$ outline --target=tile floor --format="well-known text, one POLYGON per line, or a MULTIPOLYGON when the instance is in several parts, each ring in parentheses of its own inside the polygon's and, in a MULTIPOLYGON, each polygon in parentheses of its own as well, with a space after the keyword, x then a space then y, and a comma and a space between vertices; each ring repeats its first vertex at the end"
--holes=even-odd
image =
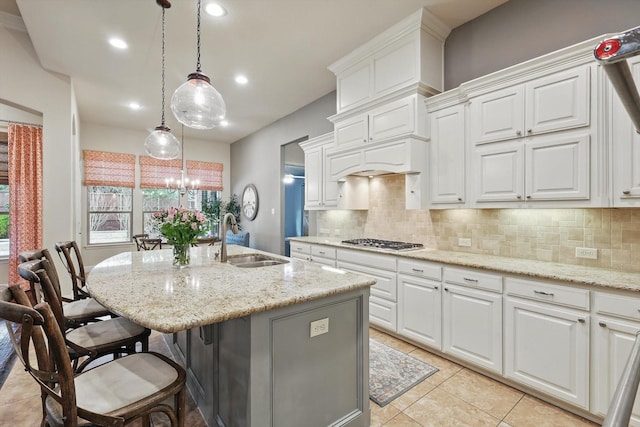
MULTIPOLYGON (((509 427, 547 427, 597 426, 598 425, 539 400, 388 335, 372 329, 369 335, 379 341, 439 368, 438 372, 382 408, 371 401, 371 427, 428 427, 432 426, 479 427, 486 426, 509 427)), ((0 390, 0 426, 25 427, 38 426, 40 421, 40 403, 39 390, 29 375, 23 370, 20 362, 16 361, 6 381, 0 390)), ((185 423, 186 427, 201 427, 206 426, 189 396, 187 404, 187 418, 185 423)), ((160 334, 151 334, 150 349, 165 354, 171 354, 160 334)), ((167 426, 166 422, 159 417, 153 423, 154 427, 167 426)))

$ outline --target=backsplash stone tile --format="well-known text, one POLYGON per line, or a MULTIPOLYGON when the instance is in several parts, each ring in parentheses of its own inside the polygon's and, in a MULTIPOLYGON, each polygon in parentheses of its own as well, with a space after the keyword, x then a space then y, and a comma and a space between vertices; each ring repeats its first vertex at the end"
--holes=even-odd
POLYGON ((422 243, 425 247, 443 250, 476 253, 615 269, 621 271, 640 272, 640 208, 552 209, 461 209, 439 210, 405 210, 404 175, 388 175, 375 177, 370 180, 370 205, 368 211, 317 211, 317 235, 346 238, 366 237, 422 243), (574 258, 576 247, 598 248, 598 260, 574 258), (457 240, 462 237, 471 239, 472 247, 460 247, 457 240))

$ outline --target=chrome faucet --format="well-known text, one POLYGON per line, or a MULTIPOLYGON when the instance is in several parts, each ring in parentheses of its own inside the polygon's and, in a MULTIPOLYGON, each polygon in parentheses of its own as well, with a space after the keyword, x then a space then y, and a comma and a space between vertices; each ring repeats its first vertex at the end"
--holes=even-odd
POLYGON ((234 234, 238 234, 238 228, 235 216, 231 213, 226 213, 223 218, 222 223, 222 227, 220 227, 222 230, 221 240, 222 244, 221 249, 220 262, 227 262, 227 249, 226 244, 227 226, 228 218, 231 222, 231 230, 234 234))

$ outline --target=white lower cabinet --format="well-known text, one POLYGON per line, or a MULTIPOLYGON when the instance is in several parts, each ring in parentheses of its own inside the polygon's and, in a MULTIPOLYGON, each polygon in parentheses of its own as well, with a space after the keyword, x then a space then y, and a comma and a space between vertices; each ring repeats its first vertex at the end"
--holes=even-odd
POLYGON ((441 268, 439 264, 398 259, 398 333, 403 335, 417 342, 438 350, 442 350, 441 289, 441 268))
POLYGON ((369 309, 370 323, 393 332, 397 332, 397 289, 396 256, 376 254, 355 250, 337 249, 337 267, 343 270, 366 275, 376 279, 376 284, 371 289, 369 309))
POLYGON ((313 262, 332 267, 336 267, 336 250, 335 248, 322 245, 311 245, 311 261, 313 262))
MULTIPOLYGON (((621 295, 612 295, 598 292, 594 294, 595 314, 593 324, 593 372, 591 412, 601 416, 605 416, 630 353, 640 327, 640 299, 621 295)), ((634 407, 629 425, 636 427, 640 426, 640 397, 636 396, 634 407)))
POLYGON ((502 296, 496 293, 445 283, 443 297, 443 351, 487 369, 502 374, 502 296))
MULTIPOLYGON (((506 279, 505 288, 507 295, 505 299, 505 376, 585 409, 589 410, 589 313, 568 306, 579 306, 584 299, 582 294, 564 293, 565 288, 548 283, 515 279, 506 279), (526 289, 532 295, 529 299, 519 291, 526 289)), ((588 291, 582 289, 588 305, 588 291)))
POLYGON ((290 257, 296 259, 310 261, 329 266, 334 267, 336 266, 336 249, 332 247, 321 245, 304 243, 295 241, 291 241, 290 248, 290 257))
POLYGON ((304 260, 309 261, 311 260, 311 245, 307 243, 304 243, 296 241, 290 241, 290 257, 296 259, 304 260))

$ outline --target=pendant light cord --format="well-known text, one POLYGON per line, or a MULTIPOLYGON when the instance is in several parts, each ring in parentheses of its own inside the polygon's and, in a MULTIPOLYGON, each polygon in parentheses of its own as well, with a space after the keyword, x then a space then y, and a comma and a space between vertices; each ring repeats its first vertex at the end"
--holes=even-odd
POLYGON ((197 65, 196 70, 197 72, 201 72, 200 51, 200 29, 201 25, 200 24, 201 20, 200 18, 201 0, 198 0, 197 5, 197 65))
POLYGON ((162 65, 161 84, 162 106, 161 120, 161 124, 164 128, 165 124, 165 8, 163 5, 162 10, 162 65))

